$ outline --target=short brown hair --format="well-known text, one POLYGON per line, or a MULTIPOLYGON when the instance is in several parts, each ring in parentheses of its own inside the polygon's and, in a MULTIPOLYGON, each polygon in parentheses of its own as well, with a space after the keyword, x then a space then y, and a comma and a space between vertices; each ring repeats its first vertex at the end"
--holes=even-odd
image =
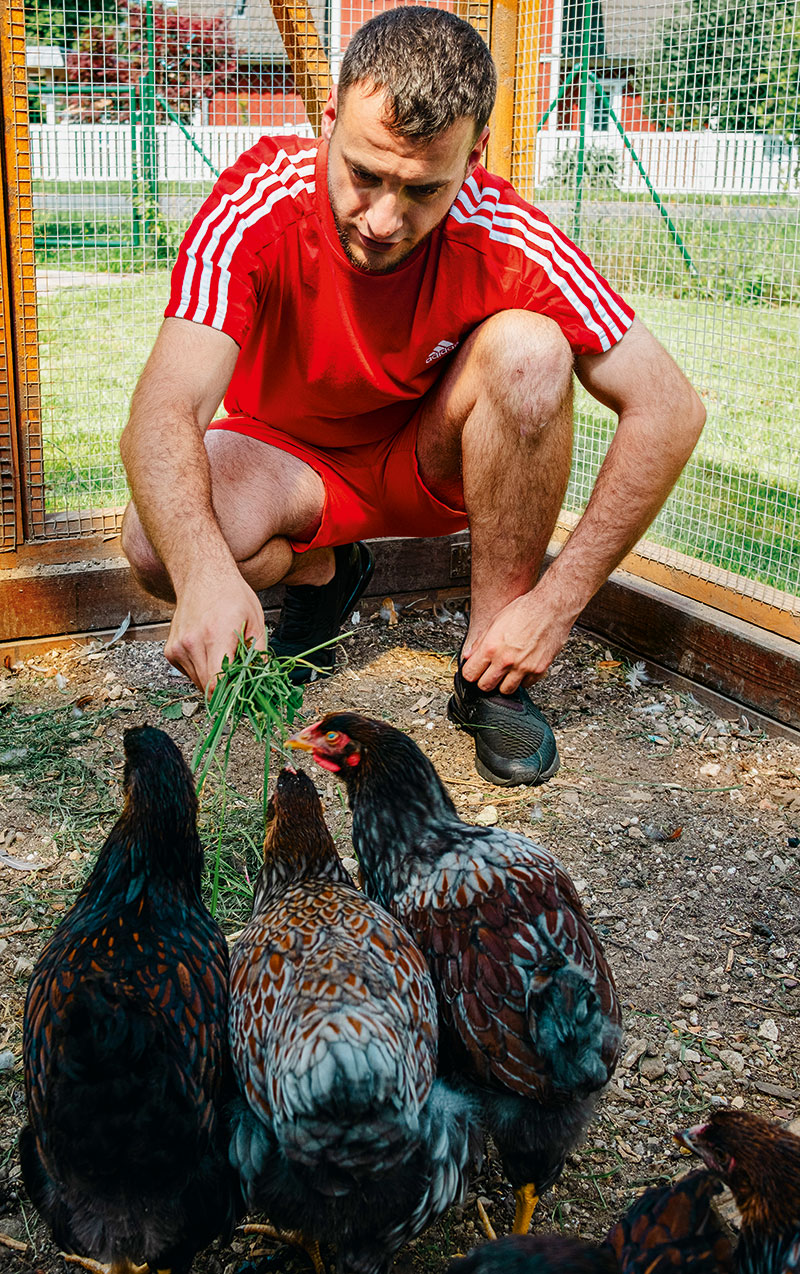
POLYGON ((352 85, 369 83, 386 94, 386 126, 402 137, 423 140, 432 139, 463 117, 474 118, 477 136, 486 124, 494 104, 497 79, 494 63, 486 43, 470 24, 445 10, 418 5, 388 9, 367 22, 355 33, 345 53, 338 81, 339 102, 352 85))

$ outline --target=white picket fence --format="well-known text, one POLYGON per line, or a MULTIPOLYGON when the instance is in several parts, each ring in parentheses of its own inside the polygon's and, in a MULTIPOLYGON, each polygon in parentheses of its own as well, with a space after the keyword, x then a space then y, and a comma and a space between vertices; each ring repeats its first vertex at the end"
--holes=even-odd
MULTIPOLYGON (((773 194, 783 192, 800 193, 798 150, 771 136, 706 131, 675 133, 637 132, 629 137, 653 185, 661 193, 773 194)), ((31 126, 33 179, 68 182, 129 182, 133 175, 134 132, 129 125, 40 124, 31 126)), ((181 182, 213 180, 213 170, 177 126, 163 124, 155 128, 159 180, 181 182)), ((264 128, 248 126, 197 126, 190 130, 195 144, 218 171, 228 166, 264 133, 264 128)), ((538 138, 530 177, 536 189, 547 183, 563 151, 577 147, 578 132, 543 132, 538 138)), ((642 178, 618 133, 589 133, 587 146, 617 155, 617 185, 625 193, 644 189, 642 178)), ((294 125, 269 127, 271 136, 299 132, 294 125)), ((141 128, 137 128, 135 140, 140 167, 142 150, 141 128)))
MULTIPOLYGON (((142 170, 142 129, 124 125, 47 124, 30 126, 33 177, 47 181, 76 182, 92 181, 131 182, 134 173, 133 158, 135 150, 139 177, 142 170)), ((239 155, 254 144, 267 130, 263 127, 241 126, 199 126, 189 129, 195 147, 176 125, 158 125, 155 129, 158 180, 179 182, 214 181, 214 169, 221 171, 232 164, 239 155)), ((287 125, 269 127, 271 136, 294 134, 311 136, 311 129, 287 125)))
MULTIPOLYGON (((800 191, 798 176, 799 151, 776 137, 743 133, 702 131, 698 132, 637 132, 629 134, 629 140, 652 184, 661 193, 771 194, 800 191)), ((616 158, 616 186, 621 192, 630 193, 645 189, 642 176, 622 138, 615 132, 589 132, 586 145, 590 152, 612 153, 616 158)), ((537 140, 533 178, 536 189, 544 185, 558 166, 558 158, 565 150, 577 148, 578 132, 541 133, 537 140)))

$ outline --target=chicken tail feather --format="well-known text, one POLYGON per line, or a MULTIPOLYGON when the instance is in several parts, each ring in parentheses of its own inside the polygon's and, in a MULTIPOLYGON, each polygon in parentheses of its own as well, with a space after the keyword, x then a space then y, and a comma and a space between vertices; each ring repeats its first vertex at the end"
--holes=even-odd
POLYGON ((608 1082, 613 1068, 610 1059, 615 1057, 621 1032, 620 1027, 606 1017, 595 989, 586 976, 565 966, 543 982, 539 979, 532 985, 528 1000, 529 1029, 538 1053, 549 1061, 553 1088, 577 1096, 587 1095, 601 1088, 608 1082))
MULTIPOLYGON (((413 1077, 389 1043, 377 1031, 365 1046, 340 1039, 334 1042, 321 1040, 306 1069, 290 1068, 290 1057, 281 1077, 281 1087, 289 1117, 283 1120, 277 1112, 272 1120, 276 1135, 288 1159, 309 1167, 323 1163, 352 1178, 375 1173, 377 1164, 384 1173, 407 1160, 419 1143, 421 1134, 418 1107, 412 1085, 413 1077)), ((330 1176, 331 1182, 338 1178, 339 1172, 330 1176)))

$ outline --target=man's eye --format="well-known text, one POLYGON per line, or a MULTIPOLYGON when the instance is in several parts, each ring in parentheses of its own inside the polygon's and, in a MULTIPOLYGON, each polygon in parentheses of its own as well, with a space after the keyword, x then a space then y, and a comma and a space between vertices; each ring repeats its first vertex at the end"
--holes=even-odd
POLYGON ((369 172, 353 167, 351 171, 354 178, 359 184, 368 184, 374 180, 373 176, 369 172))

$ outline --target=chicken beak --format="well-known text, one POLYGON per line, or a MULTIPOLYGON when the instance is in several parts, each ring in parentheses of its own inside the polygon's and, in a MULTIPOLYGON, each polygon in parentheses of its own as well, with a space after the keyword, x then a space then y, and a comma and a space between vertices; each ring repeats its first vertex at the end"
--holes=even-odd
POLYGON ((313 739, 313 733, 316 729, 316 725, 311 725, 306 727, 295 735, 291 736, 287 739, 288 746, 293 749, 309 752, 314 752, 316 745, 313 739))
POLYGON ((681 1149, 681 1153, 685 1154, 690 1153, 696 1155, 709 1166, 713 1168, 703 1143, 700 1139, 707 1128, 707 1124, 700 1124, 673 1134, 674 1139, 681 1149))
POLYGON ((682 1155, 687 1155, 696 1153, 690 1136, 691 1130, 686 1130, 673 1133, 673 1138, 679 1147, 682 1155))

